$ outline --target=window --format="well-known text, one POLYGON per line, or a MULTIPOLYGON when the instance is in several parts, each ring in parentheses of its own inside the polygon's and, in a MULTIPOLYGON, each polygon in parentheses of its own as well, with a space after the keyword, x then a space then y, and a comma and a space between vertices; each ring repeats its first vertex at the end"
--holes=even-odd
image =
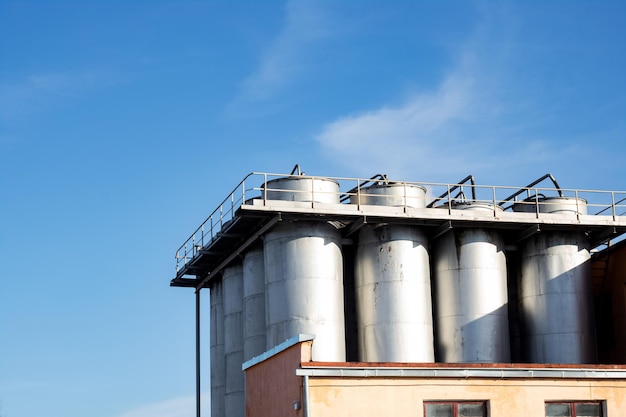
POLYGON ((470 401, 472 402, 464 401, 437 401, 435 402, 425 402, 424 404, 425 414, 424 412, 425 417, 487 417, 486 410, 486 401, 470 401))
POLYGON ((598 401, 592 402, 568 402, 565 401, 561 402, 547 402, 545 405, 546 413, 546 417, 602 417, 602 402, 598 401))

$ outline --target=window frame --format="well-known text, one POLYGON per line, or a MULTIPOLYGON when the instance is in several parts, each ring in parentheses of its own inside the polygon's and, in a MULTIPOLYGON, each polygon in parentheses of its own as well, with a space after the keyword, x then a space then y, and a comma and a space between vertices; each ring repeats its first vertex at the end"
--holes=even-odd
POLYGON ((577 416, 576 411, 576 405, 581 404, 591 404, 600 406, 599 415, 601 417, 606 417, 606 400, 551 400, 549 401, 544 401, 544 414, 547 416, 545 413, 545 407, 549 404, 565 404, 570 406, 571 413, 569 417, 586 417, 584 416, 577 416))
POLYGON ((459 404, 479 404, 483 406, 483 417, 489 417, 489 400, 423 400, 423 416, 428 417, 426 406, 430 404, 434 404, 453 405, 453 417, 458 417, 458 408, 459 404))

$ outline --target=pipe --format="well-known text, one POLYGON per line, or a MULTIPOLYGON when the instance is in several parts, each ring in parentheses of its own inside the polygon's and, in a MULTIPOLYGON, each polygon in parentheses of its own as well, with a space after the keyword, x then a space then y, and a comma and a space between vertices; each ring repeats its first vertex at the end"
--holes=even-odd
POLYGON ((386 174, 376 174, 370 178, 361 182, 361 183, 341 196, 340 203, 348 200, 352 194, 356 193, 364 186, 370 183, 375 183, 382 182, 386 184, 389 182, 388 178, 386 174))
POLYGON ((447 196, 451 200, 458 198, 463 193, 462 189, 462 185, 469 180, 470 180, 472 192, 472 201, 476 201, 476 196, 474 176, 469 174, 468 176, 450 188, 440 196, 427 205, 427 208, 431 208, 436 202, 440 201, 447 196), (455 197, 451 199, 451 192, 455 190, 461 186, 461 192, 455 197))
POLYGON ((201 417, 201 383, 200 360, 200 297, 200 293, 201 289, 197 289, 195 293, 196 293, 196 416, 201 417))
POLYGON ((297 175, 303 175, 303 173, 301 171, 299 164, 296 164, 292 170, 290 174, 290 175, 294 175, 297 171, 297 175))
POLYGON ((304 417, 310 417, 309 402, 309 378, 308 374, 303 376, 304 402, 303 408, 304 412, 304 417))
POLYGON ((498 203, 501 207, 508 201, 515 197, 524 192, 530 192, 530 188, 538 184, 547 178, 550 178, 554 185, 558 193, 559 197, 563 197, 563 194, 561 188, 552 174, 548 173, 524 187, 505 199, 498 203))

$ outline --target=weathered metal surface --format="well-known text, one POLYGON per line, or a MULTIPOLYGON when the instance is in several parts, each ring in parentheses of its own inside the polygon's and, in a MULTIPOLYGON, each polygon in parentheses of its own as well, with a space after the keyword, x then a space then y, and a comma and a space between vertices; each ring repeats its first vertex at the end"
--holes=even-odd
POLYGON ((358 193, 350 196, 350 204, 377 205, 396 207, 426 207, 426 188, 421 186, 413 185, 405 183, 392 183, 390 184, 378 184, 362 188, 358 193))
POLYGON ((265 289, 264 255, 262 245, 258 245, 245 253, 243 263, 243 313, 244 321, 243 325, 244 337, 243 343, 244 361, 248 361, 252 358, 261 354, 266 351, 266 328, 265 289))
POLYGON ((520 307, 523 323, 523 341, 528 361, 542 363, 594 363, 596 359, 595 332, 593 321, 593 308, 591 294, 591 274, 589 246, 587 237, 581 232, 557 232, 551 231, 538 234, 526 240, 521 253, 520 270, 520 307))
MULTIPOLYGON (((438 361, 459 363, 504 362, 510 361, 506 256, 504 252, 504 243, 496 230, 477 228, 456 228, 450 230, 434 241, 432 249, 433 259, 434 293, 437 355, 438 361)), ((494 206, 482 204, 474 206, 470 204, 455 205, 454 209, 494 211, 494 206)))
POLYGON ((369 226, 361 228, 356 257, 355 282, 359 352, 360 360, 367 362, 434 362, 433 330, 428 245, 426 236, 419 228, 410 226, 389 225, 369 226))
POLYGON ((268 200, 282 200, 298 202, 339 203, 339 185, 337 181, 320 177, 298 176, 289 176, 291 177, 280 178, 268 181, 263 188, 263 193, 262 197, 268 200))
POLYGON ((243 269, 241 263, 237 263, 225 268, 223 275, 224 343, 225 381, 225 390, 224 405, 225 415, 229 417, 245 417, 244 384, 244 374, 242 370, 243 356, 243 269))
POLYGON ((214 280, 210 288, 210 349, 211 371, 211 416, 221 417, 225 417, 224 404, 225 388, 226 370, 224 358, 224 321, 223 286, 221 280, 214 280))
POLYGON ((313 360, 345 362, 345 341, 342 256, 341 247, 341 235, 335 227, 327 223, 321 222, 302 221, 288 222, 284 221, 264 236, 265 270, 266 283, 267 349, 271 348, 298 334, 314 334, 313 360))
MULTIPOLYGON (((434 362, 433 328, 428 243, 426 235, 419 227, 413 226, 381 224, 367 224, 360 229, 355 260, 355 283, 357 323, 359 338, 359 356, 361 361, 372 362, 434 362)), ((351 202, 371 205, 425 207, 425 188, 403 184, 379 184, 361 189, 359 196, 351 196, 351 202)))
MULTIPOLYGON (((581 231, 545 231, 531 237, 525 241, 521 251, 520 270, 520 308, 523 321, 525 350, 528 361, 547 363, 593 363, 597 360, 596 352, 591 283, 590 249, 588 237, 581 231)), ((541 212, 577 215, 576 210, 585 213, 584 201, 558 197, 553 197, 549 205, 539 205, 541 212)), ((520 210, 519 206, 513 209, 520 210)))
POLYGON ((513 207, 513 211, 520 212, 533 212, 559 214, 572 214, 587 215, 587 201, 581 198, 567 197, 551 197, 539 196, 528 198, 520 202, 515 203, 513 207))

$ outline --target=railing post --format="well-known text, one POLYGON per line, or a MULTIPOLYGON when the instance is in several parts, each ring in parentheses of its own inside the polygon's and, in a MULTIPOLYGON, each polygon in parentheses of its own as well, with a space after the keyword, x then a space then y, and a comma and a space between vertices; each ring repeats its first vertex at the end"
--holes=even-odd
POLYGON ((267 177, 267 173, 265 173, 263 174, 264 180, 263 185, 264 183, 263 192, 263 205, 265 206, 267 203, 267 192, 268 184, 267 177))
POLYGON ((406 214, 407 210, 408 202, 407 190, 407 186, 406 182, 403 182, 404 194, 404 211, 406 214))
POLYGON ((536 218, 539 218, 540 208, 539 196, 538 189, 535 189, 534 191, 535 195, 536 211, 536 218))
POLYGON ((612 213, 613 221, 616 221, 616 215, 615 198, 615 193, 613 190, 611 193, 611 199, 612 213))

